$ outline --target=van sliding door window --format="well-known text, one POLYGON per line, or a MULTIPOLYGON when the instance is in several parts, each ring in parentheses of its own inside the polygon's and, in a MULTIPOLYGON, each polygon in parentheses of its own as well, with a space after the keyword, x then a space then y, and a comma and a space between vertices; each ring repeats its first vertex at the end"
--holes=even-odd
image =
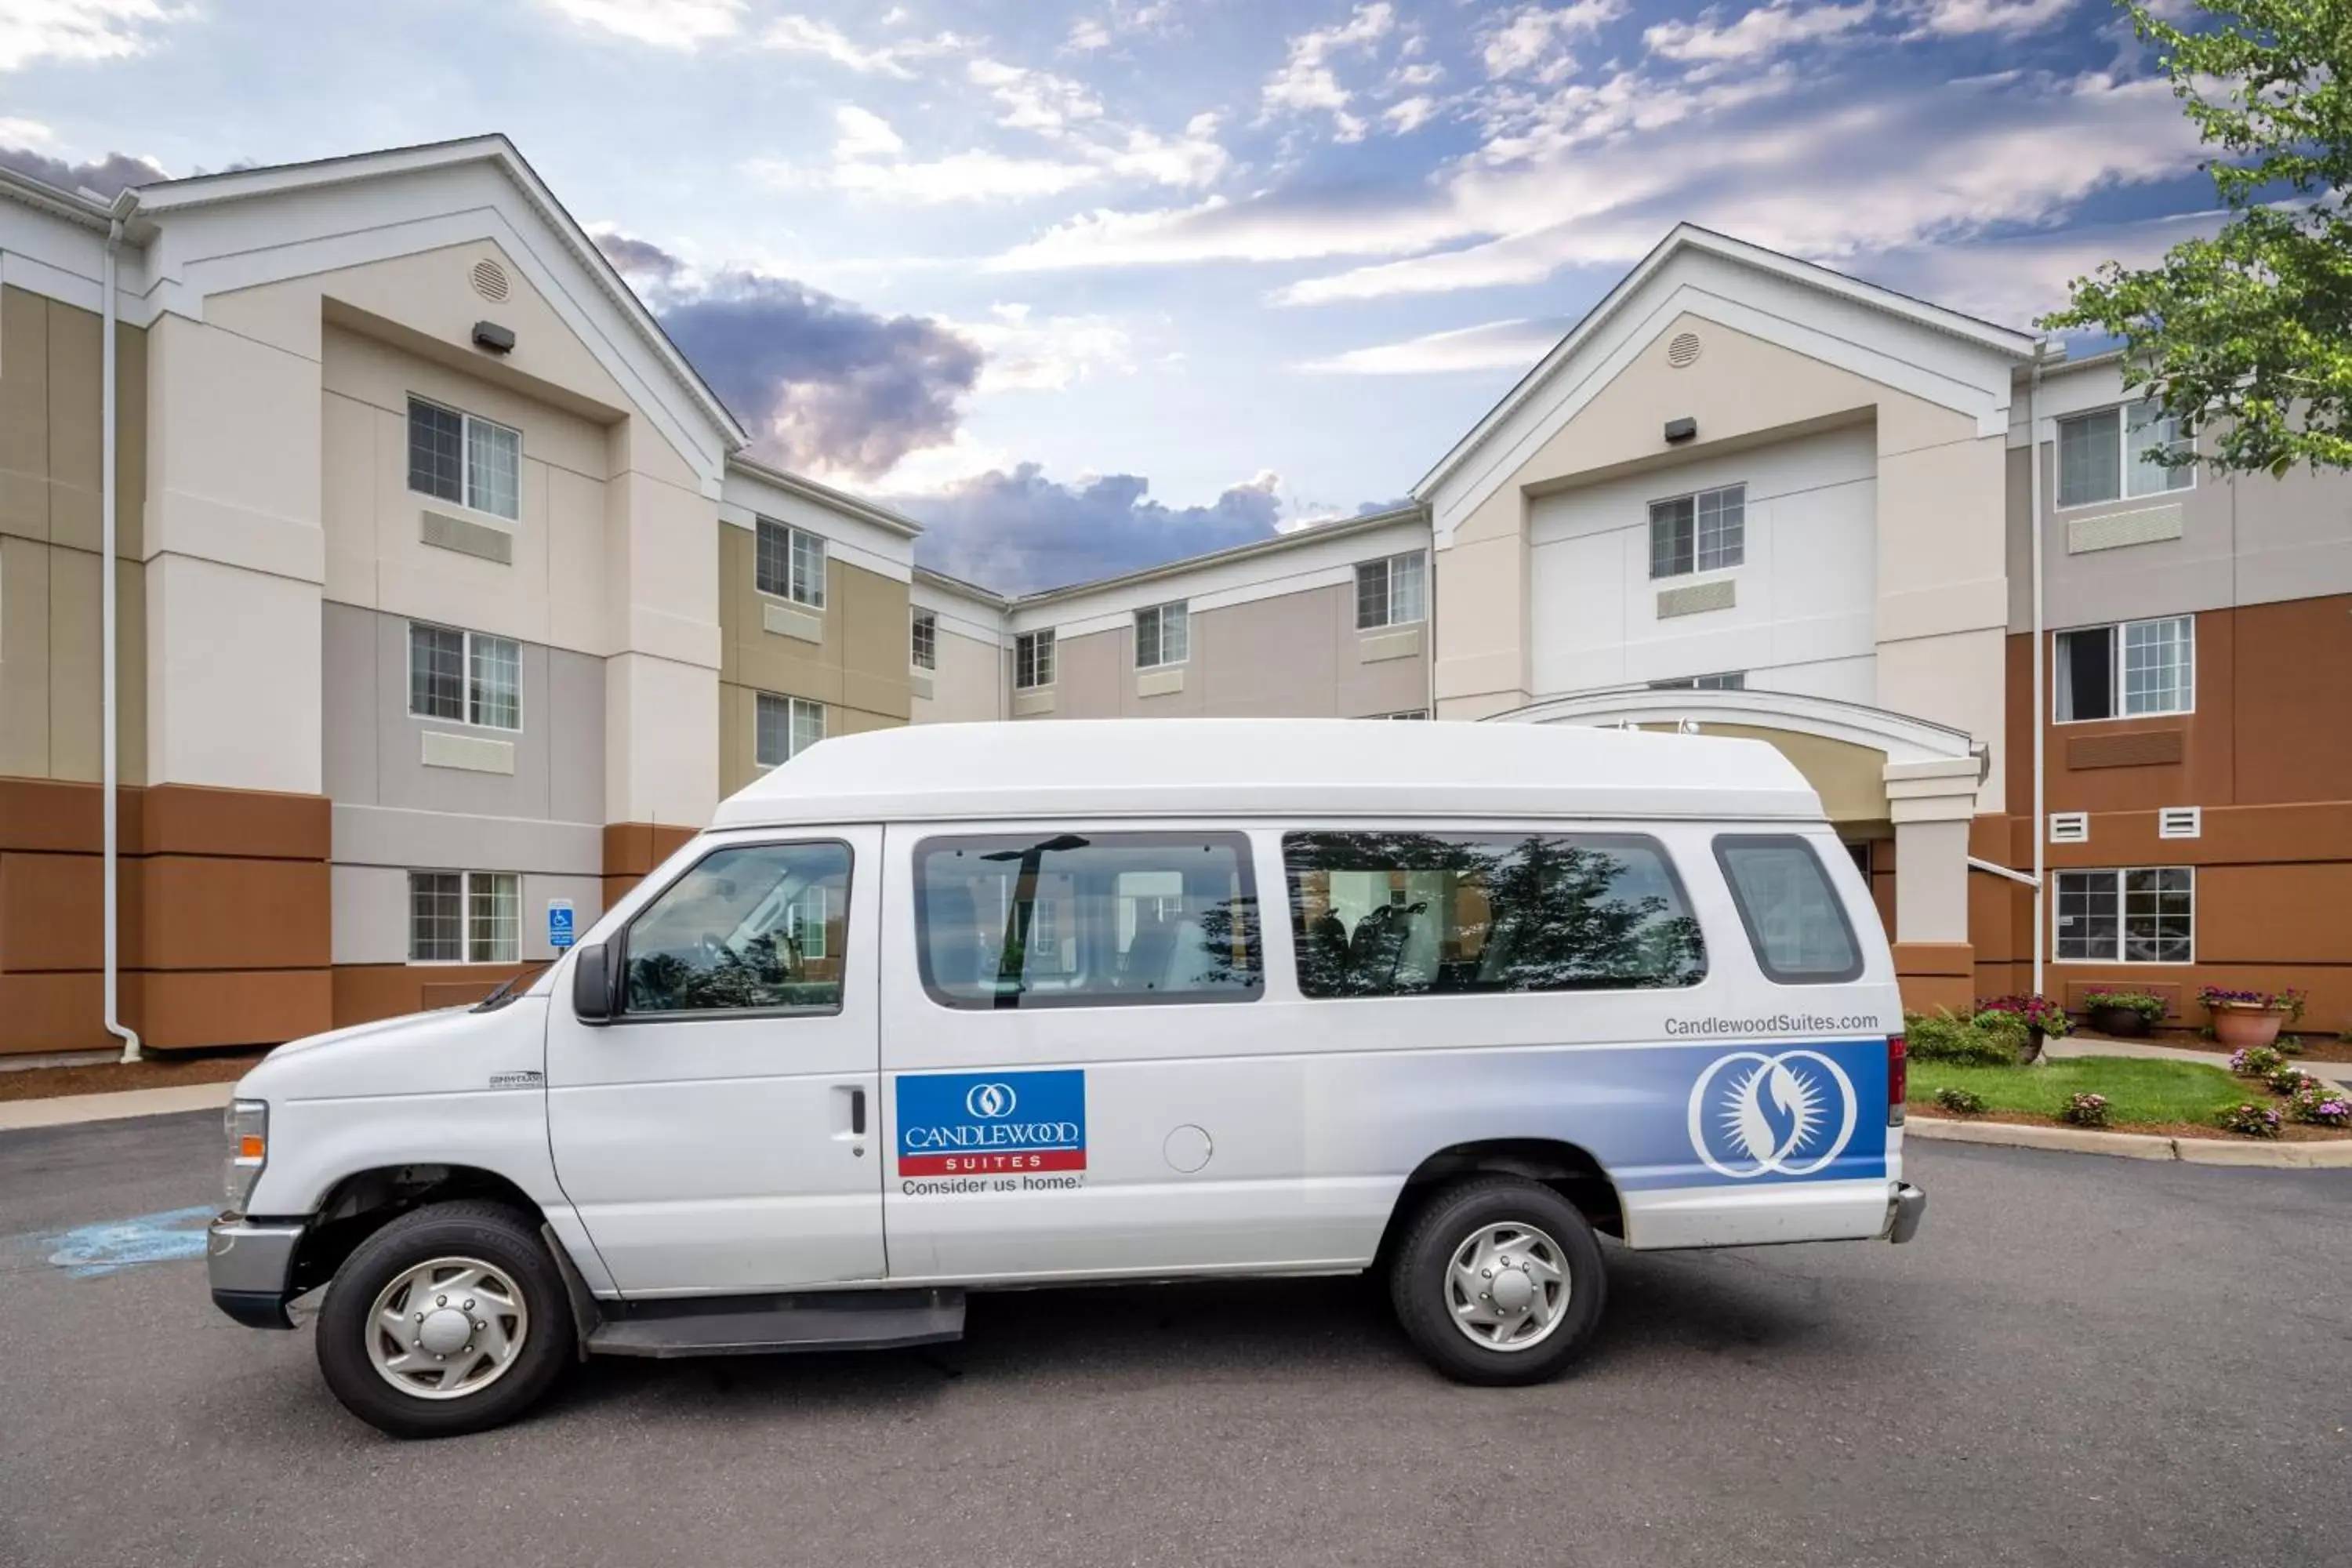
POLYGON ((852 857, 849 846, 836 841, 736 846, 715 850, 693 867, 632 921, 625 935, 625 1016, 766 1012, 839 1012, 843 994, 843 960, 852 857))
POLYGON ((1256 910, 1247 840, 1238 833, 1028 833, 924 839, 915 854, 919 969, 927 993, 944 1006, 978 1010, 1249 1001, 1263 991, 1256 910))
POLYGON ((1287 833, 1283 842, 1302 994, 1311 998, 1654 988, 1695 985, 1706 973, 1705 941, 1663 846, 1646 836, 1600 834, 1460 834, 1391 830, 1287 833))
POLYGON ((1863 968, 1861 952, 1843 908, 1811 844, 1798 836, 1720 836, 1713 845, 1760 968, 1769 979, 1785 984, 1841 983, 1857 978, 1863 968))

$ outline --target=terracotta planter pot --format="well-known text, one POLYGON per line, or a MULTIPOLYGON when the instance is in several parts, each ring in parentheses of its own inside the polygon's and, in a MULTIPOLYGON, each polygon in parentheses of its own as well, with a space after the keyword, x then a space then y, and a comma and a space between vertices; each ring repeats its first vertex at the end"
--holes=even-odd
POLYGON ((2149 1031, 2149 1022, 2140 1011, 2126 1007, 2101 1006, 2090 1009, 2089 1021, 2092 1027, 2102 1034, 2122 1038, 2137 1038, 2146 1037, 2149 1031))
POLYGON ((2280 1032, 2286 1015, 2284 1010, 2222 1005, 2211 1009, 2212 1021, 2219 1043, 2231 1049, 2273 1045, 2280 1032))

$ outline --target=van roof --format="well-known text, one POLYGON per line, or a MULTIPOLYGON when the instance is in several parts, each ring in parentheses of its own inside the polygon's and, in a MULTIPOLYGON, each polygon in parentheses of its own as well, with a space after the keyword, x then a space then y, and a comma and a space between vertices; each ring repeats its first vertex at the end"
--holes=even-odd
POLYGON ((1803 776, 1777 749, 1761 741, 1538 724, 1272 719, 1151 720, 922 724, 829 738, 720 803, 713 827, 935 820, 1087 816, 1328 816, 1694 817, 1822 820, 1822 805, 1803 776))

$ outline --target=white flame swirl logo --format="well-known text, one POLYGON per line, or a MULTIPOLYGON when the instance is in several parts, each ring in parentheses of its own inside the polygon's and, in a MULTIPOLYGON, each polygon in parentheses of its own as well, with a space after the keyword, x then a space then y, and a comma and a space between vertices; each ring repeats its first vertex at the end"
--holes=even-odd
POLYGON ((1712 1171, 1738 1180, 1769 1174, 1808 1175, 1824 1169, 1843 1151, 1854 1130, 1858 1108, 1855 1091, 1847 1075, 1830 1057, 1813 1049, 1795 1049, 1775 1054, 1748 1050, 1720 1057, 1698 1076, 1688 1103, 1688 1131, 1695 1152, 1712 1171))
POLYGON ((965 1101, 968 1112, 976 1119, 992 1120, 1009 1116, 1017 1105, 1016 1094, 1009 1084, 999 1082, 977 1084, 968 1091, 965 1101))

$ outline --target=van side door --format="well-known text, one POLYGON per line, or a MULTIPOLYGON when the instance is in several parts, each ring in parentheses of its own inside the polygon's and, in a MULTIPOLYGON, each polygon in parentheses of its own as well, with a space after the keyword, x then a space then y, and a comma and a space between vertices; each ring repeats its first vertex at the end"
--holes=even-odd
POLYGON ((612 1021, 593 1026, 577 1017, 568 984, 551 997, 547 1060, 549 1131, 557 1176, 623 1295, 756 1292, 877 1279, 884 1273, 879 1157, 871 1146, 877 1082, 881 830, 862 826, 719 841, 613 932, 599 932, 625 980, 612 1021))

